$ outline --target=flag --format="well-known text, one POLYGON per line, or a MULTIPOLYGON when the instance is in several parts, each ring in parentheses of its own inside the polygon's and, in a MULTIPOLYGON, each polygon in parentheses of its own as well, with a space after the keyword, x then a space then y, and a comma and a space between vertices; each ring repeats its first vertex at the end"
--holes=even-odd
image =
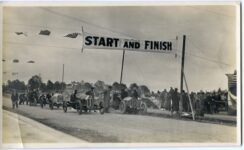
POLYGON ((22 32, 14 32, 18 35, 21 35, 25 33, 22 32))
POLYGON ((236 74, 226 74, 228 78, 228 87, 231 88, 236 87, 237 82, 236 78, 236 74))
POLYGON ((35 62, 31 60, 26 63, 35 63, 35 62))
POLYGON ((81 34, 79 33, 71 33, 66 35, 63 37, 75 38, 79 35, 81 34))
POLYGON ((23 32, 14 32, 18 35, 22 35, 27 36, 27 33, 23 32))
POLYGON ((14 59, 13 62, 14 63, 19 63, 19 60, 18 59, 14 59))
POLYGON ((237 96, 236 98, 237 94, 237 85, 236 74, 226 74, 226 75, 228 78, 228 106, 233 106, 233 108, 236 108, 236 104, 237 96))
POLYGON ((41 35, 45 35, 49 36, 51 33, 49 30, 41 30, 39 34, 41 35))

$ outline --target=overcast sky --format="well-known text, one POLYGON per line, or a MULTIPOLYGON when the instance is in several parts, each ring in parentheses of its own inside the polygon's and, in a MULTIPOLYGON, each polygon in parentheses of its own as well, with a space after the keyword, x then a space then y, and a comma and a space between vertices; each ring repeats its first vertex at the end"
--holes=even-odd
POLYGON ((189 89, 194 91, 199 90, 211 90, 220 88, 227 89, 227 80, 226 73, 233 73, 236 68, 236 9, 240 9, 232 5, 220 5, 218 6, 178 6, 136 7, 134 6, 114 7, 7 7, 3 8, 3 38, 4 42, 3 47, 3 57, 6 61, 3 68, 3 81, 17 78, 17 76, 10 75, 13 72, 18 72, 18 78, 26 82, 33 75, 40 74, 44 82, 48 80, 57 81, 61 81, 62 73, 62 64, 65 64, 64 81, 67 82, 85 80, 83 81, 93 82, 100 80, 110 84, 116 81, 119 82, 121 65, 122 54, 122 50, 102 50, 86 49, 81 54, 82 42, 82 35, 74 39, 64 37, 67 33, 81 32, 81 26, 87 32, 99 35, 110 36, 114 37, 156 40, 167 39, 174 39, 179 35, 178 46, 178 57, 173 54, 134 52, 126 51, 125 58, 123 82, 127 84, 134 83, 147 85, 151 90, 163 90, 164 88, 175 87, 179 88, 180 84, 180 68, 181 62, 182 36, 186 34, 186 47, 185 72, 188 83, 189 89), (38 35, 39 31, 45 29, 52 31, 50 36, 38 35), (16 35, 15 32, 26 32, 28 36, 20 35, 16 35), (20 63, 12 63, 13 59, 19 59, 20 63), (25 63, 30 60, 35 60, 34 64, 25 63))

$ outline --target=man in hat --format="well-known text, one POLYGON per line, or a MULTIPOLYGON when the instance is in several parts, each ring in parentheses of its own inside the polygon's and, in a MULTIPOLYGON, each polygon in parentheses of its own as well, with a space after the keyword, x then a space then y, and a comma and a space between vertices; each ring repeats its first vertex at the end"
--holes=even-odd
POLYGON ((105 113, 109 113, 110 102, 111 96, 110 95, 112 87, 110 86, 108 86, 106 90, 105 90, 103 94, 104 96, 104 111, 105 113))
POLYGON ((77 90, 75 90, 73 94, 71 94, 70 100, 71 102, 75 102, 77 98, 76 95, 77 94, 77 90))
POLYGON ((178 90, 176 87, 174 91, 173 90, 172 99, 172 106, 171 115, 173 115, 173 112, 176 112, 178 115, 179 111, 179 101, 180 97, 179 96, 178 90))
POLYGON ((17 109, 18 107, 18 94, 16 90, 15 89, 11 96, 12 106, 13 109, 15 109, 15 105, 17 109))
POLYGON ((90 109, 94 109, 94 100, 95 96, 94 87, 90 87, 92 88, 90 90, 86 92, 86 96, 87 94, 90 98, 88 100, 88 106, 90 109))

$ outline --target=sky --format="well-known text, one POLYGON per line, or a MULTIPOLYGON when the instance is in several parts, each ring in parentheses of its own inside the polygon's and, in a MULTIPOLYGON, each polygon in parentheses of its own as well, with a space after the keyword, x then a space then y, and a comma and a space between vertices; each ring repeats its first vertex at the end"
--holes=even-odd
POLYGON ((6 60, 3 64, 3 81, 18 79, 27 82, 30 77, 34 75, 40 75, 45 83, 47 80, 58 81, 62 81, 62 68, 64 63, 64 80, 67 84, 72 81, 78 81, 95 82, 100 79, 106 83, 111 84, 120 80, 120 74, 123 51, 119 50, 84 49, 83 53, 81 53, 83 39, 81 35, 74 39, 63 37, 67 34, 77 32, 81 33, 82 26, 84 31, 97 35, 124 38, 131 38, 139 40, 148 40, 175 39, 178 35, 177 51, 169 54, 125 51, 125 57, 123 79, 123 83, 128 85, 135 83, 148 86, 152 90, 157 91, 174 87, 179 89, 180 83, 181 56, 183 35, 186 35, 185 74, 188 86, 190 91, 207 90, 227 89, 227 80, 226 73, 233 73, 236 68, 236 51, 238 47, 236 44, 236 10, 240 8, 235 5, 191 5, 165 6, 161 6, 104 6, 48 7, 3 7, 3 58, 6 60), (38 35, 39 31, 48 29, 51 33, 50 36, 38 35), (16 35, 15 32, 26 32, 28 36, 20 35, 16 35), (18 59, 20 63, 13 63, 13 59, 18 59), (35 64, 27 63, 30 60, 34 60, 35 64), (18 75, 12 75, 12 72, 18 72, 18 75))

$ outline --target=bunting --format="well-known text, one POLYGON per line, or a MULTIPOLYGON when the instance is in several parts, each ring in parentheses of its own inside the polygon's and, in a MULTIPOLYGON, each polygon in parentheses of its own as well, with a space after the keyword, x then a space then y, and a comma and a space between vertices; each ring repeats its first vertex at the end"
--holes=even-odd
POLYGON ((13 62, 14 63, 19 63, 19 60, 18 59, 14 59, 13 62))
POLYGON ((41 30, 39 34, 40 35, 44 35, 48 36, 52 33, 48 30, 41 30))
POLYGON ((77 38, 78 35, 82 35, 79 33, 71 33, 66 35, 63 37, 76 38, 77 38))
POLYGON ((22 35, 27 36, 27 33, 23 32, 14 32, 18 35, 22 35))
POLYGON ((26 63, 35 63, 35 62, 31 60, 26 63))

